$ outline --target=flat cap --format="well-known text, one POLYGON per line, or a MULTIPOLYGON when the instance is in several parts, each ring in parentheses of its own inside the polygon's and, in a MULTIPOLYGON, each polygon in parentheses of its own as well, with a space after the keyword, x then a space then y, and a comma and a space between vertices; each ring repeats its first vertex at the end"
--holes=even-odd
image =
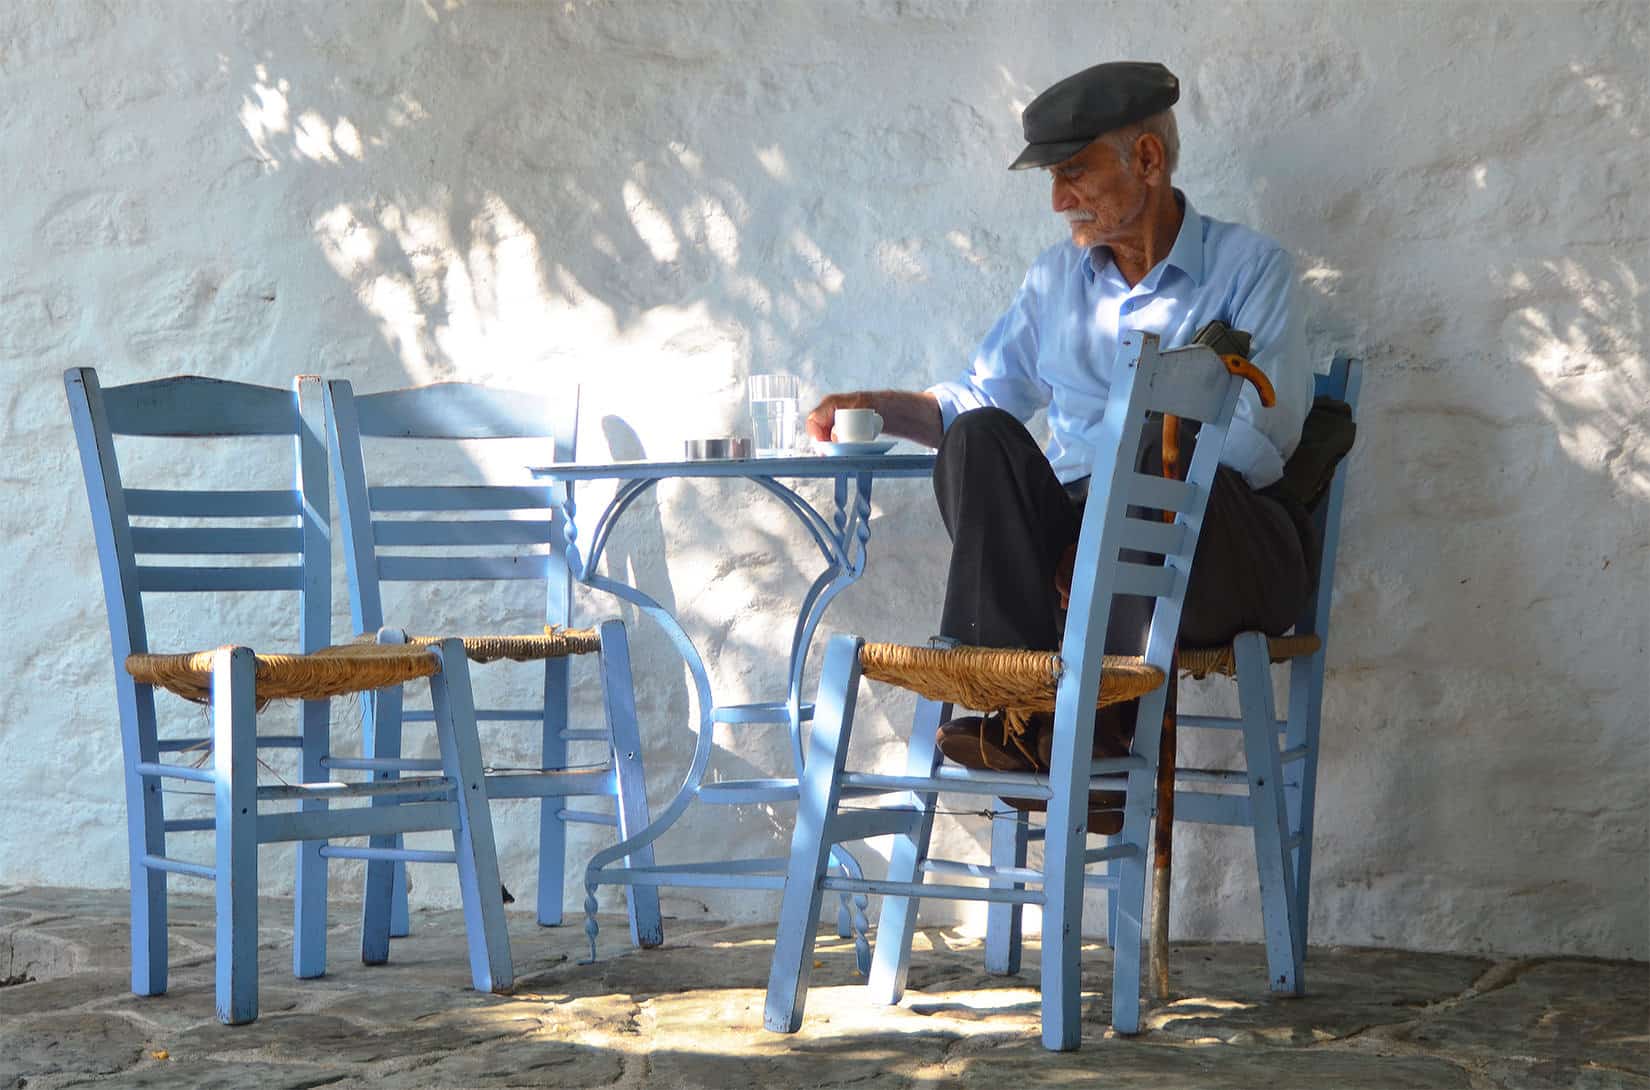
POLYGON ((1011 170, 1050 166, 1068 159, 1102 134, 1141 120, 1172 106, 1179 97, 1179 81, 1164 65, 1153 62, 1110 62, 1091 67, 1055 83, 1032 100, 1021 113, 1027 147, 1010 166, 1011 170))

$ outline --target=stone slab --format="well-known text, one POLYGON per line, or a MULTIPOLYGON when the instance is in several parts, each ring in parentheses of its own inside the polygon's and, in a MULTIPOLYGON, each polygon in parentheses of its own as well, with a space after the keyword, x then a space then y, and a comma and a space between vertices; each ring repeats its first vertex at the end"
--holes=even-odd
POLYGON ((374 1079, 375 1085, 390 1090, 410 1090, 414 1088, 481 1087, 599 1087, 616 1083, 625 1073, 625 1058, 615 1051, 554 1038, 535 1037, 502 1042, 486 1049, 446 1054, 409 1069, 382 1074, 374 1079))
POLYGON ((33 1018, 8 1018, 0 1026, 0 1087, 24 1086, 30 1080, 53 1074, 108 1075, 136 1065, 148 1043, 147 1033, 130 1022, 111 1014, 72 1013, 45 1013, 33 1018))
MULTIPOLYGON (((352 1074, 348 1069, 303 1063, 219 1063, 203 1060, 177 1062, 146 1057, 141 1065, 120 1074, 119 1085, 124 1090, 174 1090, 179 1087, 188 1087, 192 1090, 305 1090, 342 1083, 352 1074)), ((59 1084, 65 1087, 108 1085, 106 1080, 72 1080, 59 1084)))

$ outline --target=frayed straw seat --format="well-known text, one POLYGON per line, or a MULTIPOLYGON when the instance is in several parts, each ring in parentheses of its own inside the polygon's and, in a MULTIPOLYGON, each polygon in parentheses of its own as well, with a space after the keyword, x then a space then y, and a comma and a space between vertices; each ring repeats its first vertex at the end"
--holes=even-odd
MULTIPOLYGON (((461 636, 467 659, 483 664, 504 660, 519 662, 541 661, 595 653, 601 650, 600 636, 595 628, 573 629, 547 625, 541 635, 461 636)), ((408 636, 408 644, 423 647, 441 642, 442 637, 424 636, 408 636)), ((357 645, 370 644, 374 637, 370 634, 357 637, 357 645)))
MULTIPOLYGON (((863 676, 915 692, 924 698, 981 711, 1000 711, 1011 724, 1021 722, 1033 712, 1053 712, 1057 687, 1065 666, 1057 652, 960 646, 935 648, 885 643, 866 643, 859 652, 863 676)), ((1105 655, 1097 707, 1135 699, 1163 685, 1165 673, 1137 656, 1105 655)))
MULTIPOLYGON (((1193 648, 1181 647, 1178 652, 1178 664, 1181 673, 1199 679, 1217 673, 1230 677, 1236 674, 1236 661, 1233 644, 1205 648, 1193 648)), ((1279 663, 1316 654, 1323 643, 1316 634, 1269 637, 1267 643, 1269 662, 1279 663)))
MULTIPOLYGON (((434 675, 441 667, 440 659, 424 646, 358 644, 330 647, 308 654, 256 654, 256 698, 260 704, 277 699, 317 700, 366 691, 434 675)), ((131 654, 125 661, 125 669, 137 683, 158 686, 195 703, 210 703, 215 650, 176 654, 131 654)))
MULTIPOLYGON (((1064 666, 1058 652, 960 646, 938 648, 886 643, 867 643, 860 651, 863 676, 914 692, 925 698, 981 711, 1005 712, 1012 720, 1033 712, 1053 712, 1057 686, 1064 666)), ((1138 656, 1105 655, 1097 706, 1101 707, 1138 698, 1162 685, 1164 674, 1138 656)), ((1179 649, 1179 671, 1199 679, 1211 674, 1235 675, 1234 647, 1230 645, 1179 649)), ((1267 642, 1270 662, 1279 663, 1315 654, 1322 645, 1317 635, 1270 637, 1267 642)))

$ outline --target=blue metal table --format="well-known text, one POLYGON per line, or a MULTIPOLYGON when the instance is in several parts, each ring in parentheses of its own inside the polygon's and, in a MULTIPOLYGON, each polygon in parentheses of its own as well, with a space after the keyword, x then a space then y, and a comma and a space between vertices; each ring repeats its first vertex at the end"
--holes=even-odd
MULTIPOLYGON (((802 678, 812 638, 832 599, 863 575, 870 533, 869 522, 872 485, 876 478, 928 478, 935 462, 933 454, 886 454, 861 456, 814 456, 698 461, 638 461, 597 464, 558 464, 531 468, 534 475, 558 486, 551 495, 565 542, 564 554, 569 574, 589 586, 634 604, 670 637, 694 681, 698 712, 697 742, 680 790, 644 829, 593 856, 587 870, 586 929, 595 958, 595 887, 601 883, 710 888, 782 889, 787 857, 712 860, 633 867, 623 866, 624 857, 661 837, 696 801, 715 804, 751 804, 795 800, 803 763, 802 724, 812 718, 813 706, 801 699, 802 678), (808 531, 823 559, 823 568, 802 598, 791 639, 787 692, 783 700, 717 705, 703 659, 676 616, 637 587, 597 573, 609 537, 628 507, 660 481, 678 478, 745 479, 773 495, 808 531), (704 781, 713 749, 715 725, 785 724, 789 732, 792 774, 758 779, 704 781), (617 481, 615 492, 586 534, 574 501, 574 484, 599 480, 617 481), (833 507, 828 517, 781 480, 833 480, 833 507)), ((855 936, 863 968, 868 968, 863 896, 852 902, 845 896, 838 920, 839 934, 855 936)), ((858 863, 840 848, 832 853, 836 864, 853 877, 861 877, 858 863)), ((550 617, 552 623, 570 623, 571 617, 550 617)))

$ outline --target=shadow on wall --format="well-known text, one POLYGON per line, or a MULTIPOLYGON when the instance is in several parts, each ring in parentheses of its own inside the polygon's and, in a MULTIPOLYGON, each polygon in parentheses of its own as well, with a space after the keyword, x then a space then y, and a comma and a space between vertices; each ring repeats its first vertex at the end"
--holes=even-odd
MULTIPOLYGON (((832 311, 880 286, 848 284, 843 269, 865 255, 836 252, 841 243, 868 237, 883 268, 934 261, 902 244, 861 194, 832 192, 815 177, 828 165, 832 184, 866 181, 865 172, 888 162, 888 123, 866 121, 867 132, 831 133, 834 145, 880 144, 860 162, 787 116, 787 107, 817 100, 821 76, 802 70, 780 82, 774 71, 689 43, 669 55, 669 11, 635 19, 604 12, 598 44, 580 26, 596 16, 576 9, 532 24, 542 56, 582 54, 582 64, 635 65, 643 77, 590 76, 575 63, 535 71, 533 78, 472 83, 494 62, 522 58, 502 41, 522 20, 500 23, 484 7, 409 5, 398 28, 384 28, 385 46, 403 53, 402 78, 377 86, 369 78, 290 73, 272 49, 239 75, 246 89, 239 117, 253 150, 269 171, 300 169, 327 177, 310 226, 330 266, 349 286, 412 381, 484 373, 520 379, 575 369, 587 382, 596 363, 642 431, 695 396, 738 393, 744 373, 783 369, 808 376, 824 345, 847 334, 832 311)), ((894 131, 892 150, 935 154, 910 170, 914 184, 944 171, 969 143, 911 121, 909 132, 894 131)), ((953 128, 984 130, 979 113, 958 105, 953 128)), ((707 19, 744 22, 740 7, 693 11, 707 19)), ((970 238, 954 231, 947 256, 967 262, 970 238)), ((840 128, 856 110, 816 106, 840 128)), ((967 342, 984 319, 970 318, 957 340, 967 342)), ((697 26, 691 43, 712 38, 697 26)))

